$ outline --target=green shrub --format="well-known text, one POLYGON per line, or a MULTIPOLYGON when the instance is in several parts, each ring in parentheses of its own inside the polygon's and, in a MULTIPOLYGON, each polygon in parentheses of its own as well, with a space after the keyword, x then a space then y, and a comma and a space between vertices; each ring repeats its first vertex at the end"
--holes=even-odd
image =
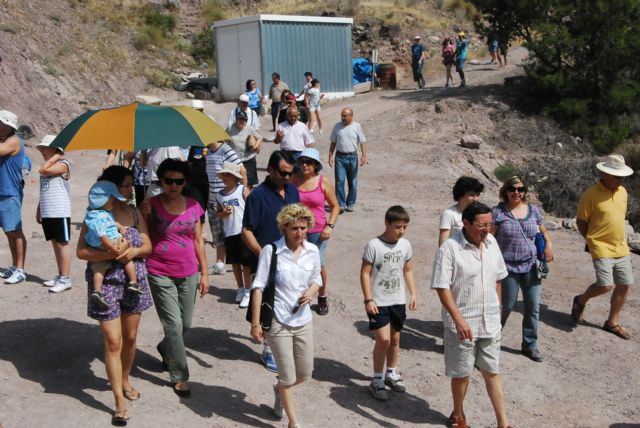
POLYGON ((164 13, 149 5, 145 5, 141 10, 141 15, 143 23, 147 26, 156 28, 167 34, 169 34, 173 32, 176 26, 176 18, 174 14, 170 13, 164 13))
POLYGON ((502 164, 495 168, 494 174, 502 183, 508 178, 512 176, 517 174, 517 167, 512 164, 508 162, 504 162, 506 163, 502 164))
POLYGON ((192 43, 191 50, 191 55, 196 62, 207 62, 212 64, 214 59, 214 34, 211 28, 207 27, 197 36, 196 40, 192 43))
POLYGON ((218 0, 204 0, 201 5, 202 15, 204 20, 207 25, 209 25, 216 21, 223 20, 225 19, 225 14, 218 0))

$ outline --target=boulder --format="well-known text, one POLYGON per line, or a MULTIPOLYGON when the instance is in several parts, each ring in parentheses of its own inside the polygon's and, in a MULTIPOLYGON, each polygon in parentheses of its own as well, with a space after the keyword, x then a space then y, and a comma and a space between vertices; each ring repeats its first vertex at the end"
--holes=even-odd
POLYGON ((566 229, 568 229, 576 231, 578 230, 576 220, 567 218, 562 220, 562 226, 566 229))
POLYGON ((482 138, 474 134, 469 134, 462 136, 462 137, 460 141, 460 145, 465 148, 472 149, 479 149, 481 144, 485 143, 484 142, 482 138))
POLYGON ((562 228, 562 224, 559 222, 551 220, 547 220, 544 222, 544 226, 545 226, 547 230, 555 230, 560 229, 562 228))
POLYGON ((629 235, 627 239, 628 239, 628 244, 630 249, 635 252, 640 252, 640 233, 634 233, 630 235, 629 235))
POLYGON ((161 104, 161 99, 155 96, 149 95, 136 95, 134 100, 142 104, 159 105, 161 104))
POLYGON ((439 103, 435 103, 434 108, 435 112, 438 113, 444 113, 444 109, 442 105, 439 103))

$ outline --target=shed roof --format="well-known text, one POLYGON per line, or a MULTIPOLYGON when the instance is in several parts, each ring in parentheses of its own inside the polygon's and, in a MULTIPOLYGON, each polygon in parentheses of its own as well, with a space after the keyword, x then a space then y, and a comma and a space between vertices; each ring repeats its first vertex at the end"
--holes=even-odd
POLYGON ((270 21, 287 22, 302 22, 336 24, 353 24, 353 18, 337 17, 300 16, 290 15, 277 15, 261 14, 259 15, 249 16, 214 22, 213 27, 217 28, 247 23, 259 21, 260 22, 270 21))

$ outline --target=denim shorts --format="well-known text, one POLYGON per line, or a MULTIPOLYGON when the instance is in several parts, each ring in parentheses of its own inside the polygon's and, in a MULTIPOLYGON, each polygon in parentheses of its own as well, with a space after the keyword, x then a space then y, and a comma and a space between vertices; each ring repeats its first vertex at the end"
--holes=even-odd
POLYGON ((18 196, 0 196, 0 227, 5 233, 9 232, 22 230, 21 210, 22 206, 22 198, 18 196))
POLYGON ((629 285, 633 284, 633 272, 630 257, 628 256, 617 258, 606 258, 594 259, 593 262, 596 273, 597 280, 596 284, 599 286, 625 285, 629 285))
POLYGON ((328 241, 320 239, 321 231, 316 233, 307 233, 307 241, 317 246, 319 251, 320 256, 321 266, 325 265, 327 247, 328 241))

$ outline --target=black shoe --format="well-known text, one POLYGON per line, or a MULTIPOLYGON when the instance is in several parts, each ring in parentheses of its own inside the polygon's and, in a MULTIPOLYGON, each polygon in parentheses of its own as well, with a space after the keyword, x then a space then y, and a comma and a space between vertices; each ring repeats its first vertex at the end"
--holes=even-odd
POLYGON ((103 312, 108 310, 109 306, 105 300, 102 292, 95 290, 90 294, 90 301, 92 308, 98 311, 103 312))
POLYGON ((140 294, 140 295, 144 294, 144 292, 137 283, 132 283, 134 282, 130 283, 129 283, 126 289, 127 292, 136 294, 140 294))
POLYGON ((541 353, 539 352, 537 348, 528 348, 526 349, 522 349, 522 354, 532 360, 536 362, 541 362, 543 361, 543 357, 541 353))
POLYGON ((320 315, 327 315, 329 311, 329 307, 327 298, 326 296, 324 297, 318 297, 317 313, 320 315))
POLYGON ((178 389, 176 388, 176 384, 173 384, 172 386, 173 392, 177 395, 182 398, 190 398, 191 396, 191 390, 189 389, 184 390, 178 389))
POLYGON ((129 418, 129 417, 124 415, 123 413, 117 412, 113 414, 111 423, 113 426, 117 426, 122 427, 127 425, 129 418))

